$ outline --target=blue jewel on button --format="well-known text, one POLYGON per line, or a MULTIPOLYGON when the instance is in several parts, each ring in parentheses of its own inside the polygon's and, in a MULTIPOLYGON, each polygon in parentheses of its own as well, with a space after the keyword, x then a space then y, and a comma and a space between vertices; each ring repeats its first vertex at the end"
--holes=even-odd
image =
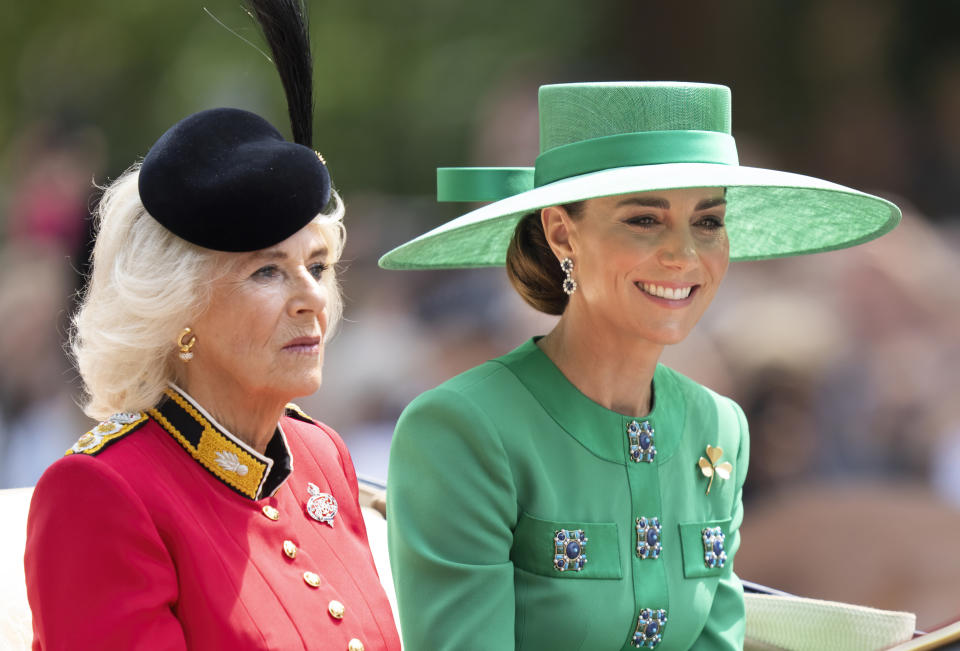
POLYGON ((642 559, 657 559, 662 551, 662 547, 660 541, 662 531, 658 518, 653 518, 639 517, 636 521, 636 532, 637 536, 636 545, 636 555, 642 559))
POLYGON ((654 444, 654 431, 649 422, 633 420, 627 426, 626 431, 629 443, 629 456, 636 463, 642 462, 652 463, 656 455, 656 448, 654 444))
POLYGON ((641 648, 655 648, 662 641, 663 632, 667 619, 665 610, 643 609, 640 612, 636 629, 631 642, 634 647, 641 648))
POLYGON ((727 559, 724 547, 725 535, 720 527, 713 527, 702 529, 702 537, 704 549, 704 562, 706 567, 710 569, 719 568, 723 568, 727 559))
POLYGON ((570 530, 563 529, 555 531, 554 544, 554 554, 553 563, 556 570, 562 572, 570 570, 578 572, 582 570, 587 560, 584 551, 588 540, 583 530, 570 530))

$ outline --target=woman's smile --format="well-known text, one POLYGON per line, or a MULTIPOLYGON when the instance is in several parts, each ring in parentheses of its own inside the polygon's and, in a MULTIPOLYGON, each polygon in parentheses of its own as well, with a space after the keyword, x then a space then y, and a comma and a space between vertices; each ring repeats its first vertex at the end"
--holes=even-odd
POLYGON ((655 303, 662 306, 676 309, 684 307, 690 304, 700 288, 700 284, 679 284, 655 283, 638 281, 633 284, 649 299, 655 303))

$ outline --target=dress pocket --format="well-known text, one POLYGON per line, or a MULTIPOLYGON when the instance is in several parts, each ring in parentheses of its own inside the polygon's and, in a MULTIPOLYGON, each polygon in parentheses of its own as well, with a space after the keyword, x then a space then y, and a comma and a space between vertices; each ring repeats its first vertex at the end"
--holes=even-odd
POLYGON ((511 560, 517 568, 542 576, 561 579, 621 579, 623 575, 619 530, 616 523, 606 523, 544 520, 522 512, 514 533, 514 542, 511 551, 511 560))
POLYGON ((698 578, 718 576, 722 574, 725 566, 730 561, 726 556, 726 539, 729 534, 729 529, 732 518, 717 520, 679 524, 683 560, 684 576, 688 578, 698 578))

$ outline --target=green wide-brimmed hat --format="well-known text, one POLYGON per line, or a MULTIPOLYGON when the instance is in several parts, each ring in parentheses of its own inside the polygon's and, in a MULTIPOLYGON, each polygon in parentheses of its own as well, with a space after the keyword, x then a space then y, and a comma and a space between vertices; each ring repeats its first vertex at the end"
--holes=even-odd
POLYGON ((438 168, 438 197, 439 201, 492 202, 438 227, 390 251, 379 260, 386 269, 418 269, 502 266, 516 223, 524 215, 547 206, 565 204, 591 198, 647 191, 700 187, 727 187, 727 224, 731 260, 755 260, 835 250, 866 242, 892 230, 901 219, 900 209, 887 200, 817 178, 779 171, 740 166, 731 127, 731 97, 729 88, 719 85, 666 82, 607 82, 541 86, 539 96, 541 153, 532 168, 438 168))

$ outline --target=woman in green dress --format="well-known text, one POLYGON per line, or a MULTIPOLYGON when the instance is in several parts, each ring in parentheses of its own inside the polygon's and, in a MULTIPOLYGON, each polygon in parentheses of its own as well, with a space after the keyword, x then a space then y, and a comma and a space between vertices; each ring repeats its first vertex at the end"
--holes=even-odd
POLYGON ((493 201, 388 253, 380 262, 385 268, 412 269, 505 265, 515 289, 537 310, 561 316, 554 329, 419 396, 401 415, 392 446, 388 480, 389 546, 406 649, 739 649, 744 645, 743 588, 733 570, 743 512, 741 495, 748 465, 749 439, 743 411, 732 401, 658 363, 663 347, 683 341, 711 302, 730 262, 832 250, 867 241, 895 227, 901 212, 885 200, 811 177, 740 166, 730 128, 730 92, 721 85, 635 82, 545 86, 540 89, 541 153, 534 168, 447 168, 437 171, 440 200, 493 201))

